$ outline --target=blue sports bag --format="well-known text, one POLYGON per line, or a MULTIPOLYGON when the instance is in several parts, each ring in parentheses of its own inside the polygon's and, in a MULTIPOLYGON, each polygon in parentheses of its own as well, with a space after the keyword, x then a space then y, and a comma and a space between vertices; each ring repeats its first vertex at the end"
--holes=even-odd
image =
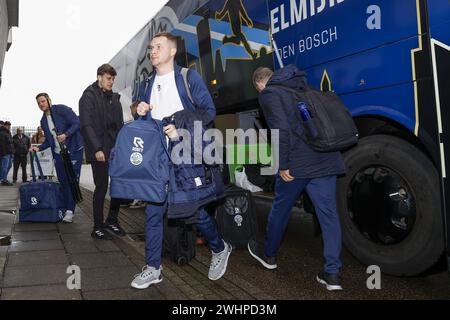
POLYGON ((109 174, 111 179, 110 190, 111 197, 115 198, 140 200, 156 203, 162 203, 166 201, 167 195, 169 176, 170 160, 163 131, 161 122, 150 118, 147 120, 140 118, 124 126, 119 133, 117 139, 115 146, 111 153, 109 169, 109 174))
POLYGON ((30 154, 32 174, 32 182, 23 185, 19 188, 20 198, 19 221, 22 222, 40 222, 55 223, 60 221, 63 219, 65 211, 63 195, 60 184, 57 182, 48 181, 44 180, 42 169, 37 155, 30 154), (37 182, 33 161, 36 160, 40 175, 40 180, 37 182))

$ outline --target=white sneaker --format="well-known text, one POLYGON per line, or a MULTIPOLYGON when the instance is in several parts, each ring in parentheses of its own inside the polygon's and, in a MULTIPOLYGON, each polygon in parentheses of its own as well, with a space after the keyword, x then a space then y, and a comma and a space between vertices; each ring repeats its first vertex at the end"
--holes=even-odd
POLYGON ((231 245, 225 242, 225 248, 222 252, 218 253, 216 253, 212 252, 212 257, 209 271, 208 278, 213 281, 219 280, 225 273, 227 268, 229 258, 231 254, 232 250, 232 249, 231 245))
POLYGON ((63 222, 66 223, 72 223, 73 221, 73 215, 74 215, 72 211, 68 210, 67 210, 64 219, 63 217, 63 222))
POLYGON ((150 285, 159 283, 163 281, 161 270, 162 270, 162 267, 158 270, 153 267, 145 266, 144 266, 141 273, 136 275, 134 279, 131 284, 132 287, 138 289, 145 289, 149 287, 150 285))
POLYGON ((147 205, 144 201, 134 200, 129 206, 130 209, 137 209, 146 207, 147 205))

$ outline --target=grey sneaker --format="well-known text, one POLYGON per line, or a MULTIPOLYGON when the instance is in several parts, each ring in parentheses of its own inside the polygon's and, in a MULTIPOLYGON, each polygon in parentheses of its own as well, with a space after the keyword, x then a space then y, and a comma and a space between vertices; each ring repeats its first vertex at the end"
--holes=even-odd
POLYGON ((276 258, 274 257, 269 257, 265 256, 264 249, 262 245, 261 245, 257 242, 253 240, 251 240, 248 244, 248 250, 251 256, 257 260, 259 262, 266 268, 270 270, 272 270, 277 269, 277 265, 276 258))
POLYGON ((65 215, 63 219, 63 222, 66 223, 72 223, 73 221, 73 215, 74 215, 72 211, 68 210, 65 215))
POLYGON ((212 252, 212 257, 209 271, 208 278, 213 281, 219 280, 225 273, 227 268, 229 258, 231 254, 232 250, 232 246, 224 241, 225 247, 225 248, 222 252, 218 253, 216 253, 212 252))
POLYGON ((149 287, 150 285, 154 284, 161 283, 163 280, 161 272, 162 271, 162 267, 158 270, 153 267, 148 266, 144 266, 140 274, 135 275, 135 277, 131 284, 132 287, 138 289, 145 289, 149 287))

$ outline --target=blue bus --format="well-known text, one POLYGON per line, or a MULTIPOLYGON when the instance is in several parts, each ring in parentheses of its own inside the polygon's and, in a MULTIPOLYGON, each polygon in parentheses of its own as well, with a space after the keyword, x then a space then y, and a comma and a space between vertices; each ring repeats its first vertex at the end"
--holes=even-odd
POLYGON ((344 153, 348 173, 338 181, 338 205, 346 248, 365 265, 379 265, 386 274, 403 276, 420 274, 442 259, 450 257, 450 206, 450 187, 447 176, 450 136, 447 127, 450 116, 450 2, 446 0, 206 0, 191 1, 172 0, 110 61, 119 70, 115 89, 121 92, 123 105, 128 107, 136 98, 139 85, 151 71, 147 46, 154 34, 165 30, 179 36, 178 64, 195 69, 204 77, 218 110, 218 123, 229 116, 246 115, 246 121, 238 122, 246 130, 249 114, 255 123, 265 123, 258 111, 257 93, 252 86, 252 74, 258 67, 265 66, 277 69, 284 65, 293 64, 306 71, 311 85, 324 91, 334 91, 340 96, 353 115, 361 136, 359 144, 344 153))

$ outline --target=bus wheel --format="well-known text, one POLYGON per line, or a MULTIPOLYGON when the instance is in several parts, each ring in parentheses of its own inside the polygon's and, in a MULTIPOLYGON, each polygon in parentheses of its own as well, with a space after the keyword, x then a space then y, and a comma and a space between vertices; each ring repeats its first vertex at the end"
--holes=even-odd
POLYGON ((404 276, 416 275, 426 270, 436 262, 444 251, 444 230, 441 203, 439 176, 432 162, 418 149, 404 140, 389 135, 376 135, 361 139, 359 145, 343 154, 348 174, 338 180, 337 202, 340 215, 345 246, 358 260, 367 265, 378 265, 383 273, 404 276))

